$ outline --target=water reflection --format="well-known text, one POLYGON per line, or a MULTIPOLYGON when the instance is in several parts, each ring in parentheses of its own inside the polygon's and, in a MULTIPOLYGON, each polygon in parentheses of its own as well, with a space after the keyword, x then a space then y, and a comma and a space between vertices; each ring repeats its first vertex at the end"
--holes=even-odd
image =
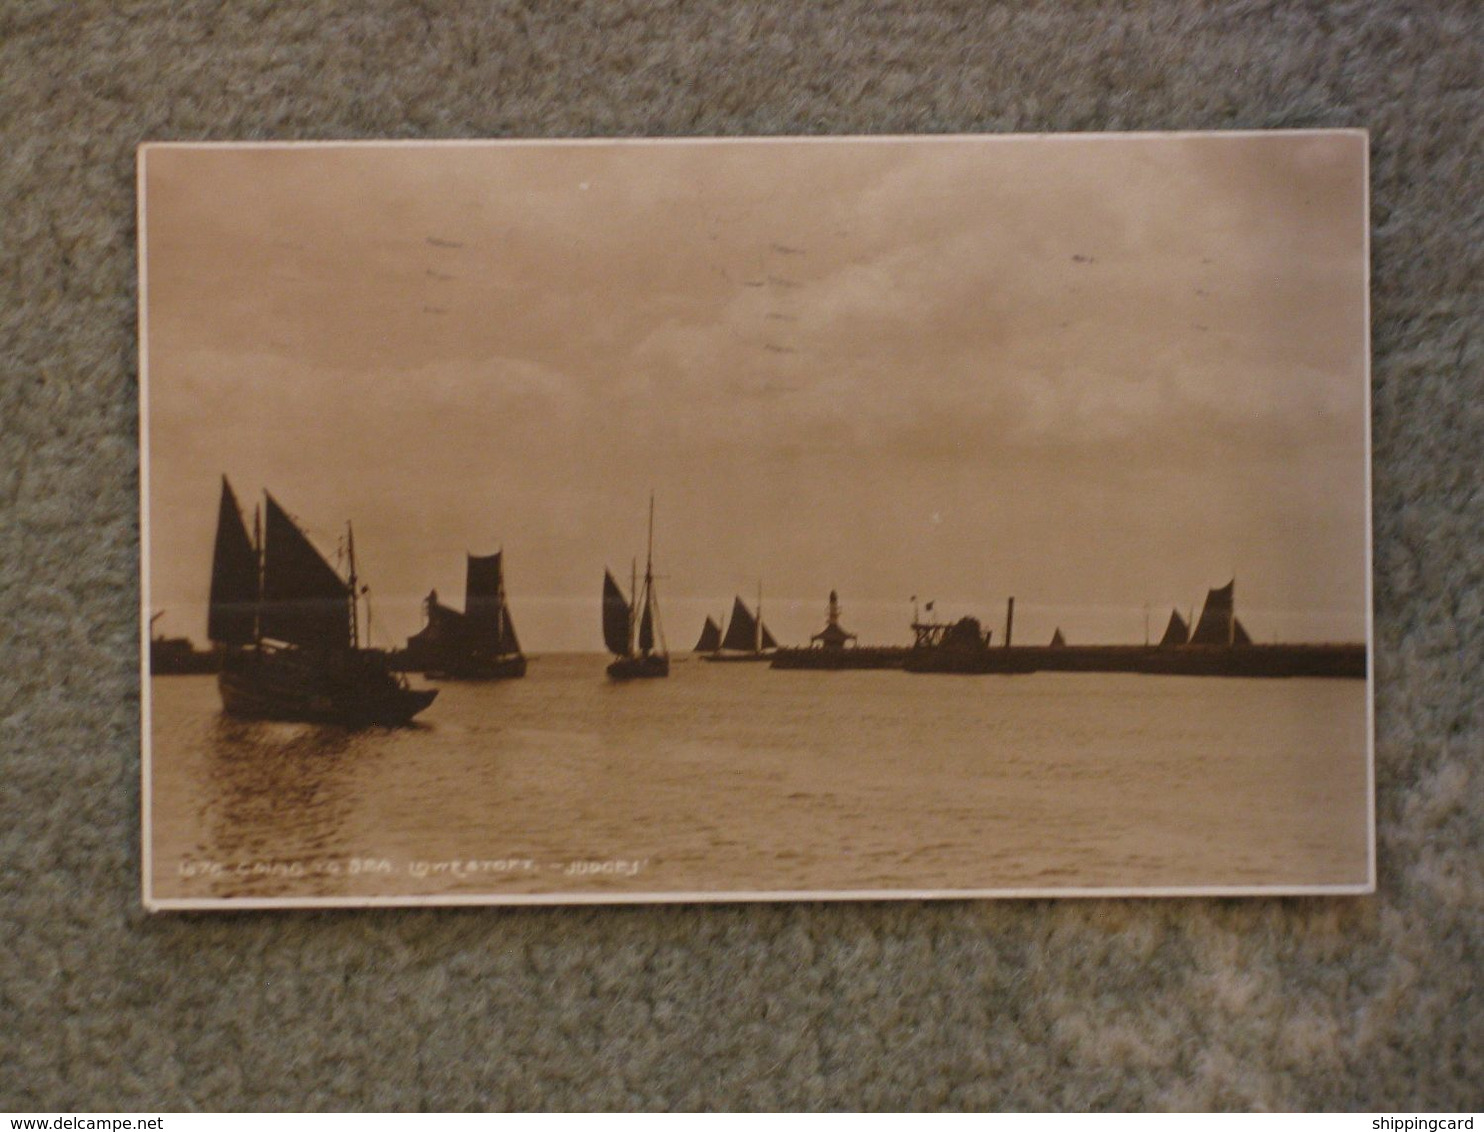
POLYGON ((356 805, 355 781, 377 749, 370 732, 320 725, 250 721, 219 715, 210 727, 205 772, 207 777, 204 858, 222 867, 210 880, 215 895, 250 896, 283 893, 287 878, 304 894, 329 895, 344 890, 338 864, 348 856, 347 822, 356 805))
POLYGON ((420 728, 367 731, 227 719, 207 678, 178 677, 156 682, 153 706, 152 788, 156 891, 161 898, 367 896, 530 892, 929 889, 1354 883, 1366 874, 1365 686, 1343 681, 1212 681, 1070 673, 964 684, 877 672, 839 673, 827 680, 693 664, 681 677, 615 693, 601 678, 602 657, 542 663, 522 682, 449 688, 436 717, 420 728), (635 875, 572 871, 573 863, 646 862, 635 875), (530 870, 494 867, 514 860, 535 862, 530 870))

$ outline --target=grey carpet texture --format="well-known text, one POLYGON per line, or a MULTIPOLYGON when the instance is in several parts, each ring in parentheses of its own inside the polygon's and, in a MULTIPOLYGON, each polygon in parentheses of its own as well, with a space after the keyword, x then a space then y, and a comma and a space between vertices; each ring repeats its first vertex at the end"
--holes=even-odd
POLYGON ((0 6, 0 730, 0 1109, 1018 1108, 1471 1108, 1484 1104, 1484 734, 1480 721, 1484 536, 1481 260, 1484 256, 1484 18, 1477 3, 1043 3, 863 2, 320 3, 8 0, 0 6), (138 486, 134 148, 144 140, 913 133, 1212 129, 1363 126, 1372 132, 1375 582, 1380 893, 1371 899, 1112 900, 145 915, 139 904, 138 486))

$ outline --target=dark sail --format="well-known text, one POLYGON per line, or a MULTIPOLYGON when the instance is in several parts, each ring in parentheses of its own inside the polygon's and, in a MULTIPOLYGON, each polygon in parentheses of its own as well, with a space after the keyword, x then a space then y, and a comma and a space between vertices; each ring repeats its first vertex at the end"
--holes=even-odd
POLYGON ((236 499, 225 477, 223 478, 209 599, 208 638, 215 642, 230 645, 251 644, 255 639, 255 618, 258 596, 258 559, 242 520, 236 499))
POLYGON ((490 649, 499 655, 519 653, 519 646, 504 597, 502 551, 490 556, 467 556, 465 611, 473 647, 490 649))
POLYGON ((498 643, 498 653, 501 655, 516 654, 520 652, 520 645, 513 625, 508 606, 504 606, 501 624, 501 630, 498 643))
POLYGON ((735 597, 731 617, 721 644, 724 649, 740 651, 756 651, 758 643, 757 636, 757 622, 739 597, 735 597))
POLYGON ((630 607, 610 572, 605 570, 602 619, 605 644, 609 651, 620 656, 627 656, 630 652, 630 607))
POLYGON ((502 554, 498 552, 493 555, 481 557, 467 556, 465 612, 473 625, 481 629, 488 629, 493 640, 501 610, 502 588, 502 554))
POLYGON ((1163 636, 1159 642, 1160 647, 1180 646, 1189 642, 1189 627, 1178 611, 1172 611, 1171 617, 1163 636))
POLYGON ((1065 639, 1059 627, 1054 630, 1053 638, 1051 638, 1050 647, 1065 647, 1066 643, 1065 639))
POLYGON ((715 652, 720 648, 721 640, 721 630, 714 620, 708 616, 703 627, 700 637, 695 647, 694 652, 715 652))
POLYGON ((647 653, 652 650, 654 643, 652 608, 647 601, 640 621, 638 647, 642 653, 647 653))
POLYGON ((654 585, 653 562, 653 533, 654 501, 651 493, 649 512, 648 549, 642 589, 635 580, 630 601, 626 601, 611 573, 605 569, 603 605, 603 623, 605 640, 610 650, 619 657, 605 669, 609 678, 618 681, 667 677, 669 673, 669 657, 664 645, 654 585), (637 633, 635 633, 635 615, 643 606, 637 633))
POLYGON ((1233 642, 1234 580, 1224 587, 1210 590, 1198 622, 1190 638, 1190 643, 1198 645, 1229 645, 1233 642))
POLYGON ((765 624, 761 625, 761 647, 764 649, 773 649, 778 647, 777 641, 768 630, 765 624))
POLYGON ((1233 638, 1232 643, 1235 645, 1252 645, 1251 638, 1240 621, 1234 618, 1233 621, 1233 638))
POLYGON ((261 636, 302 646, 344 650, 352 647, 349 585, 331 567, 270 495, 266 507, 262 600, 260 623, 261 636))

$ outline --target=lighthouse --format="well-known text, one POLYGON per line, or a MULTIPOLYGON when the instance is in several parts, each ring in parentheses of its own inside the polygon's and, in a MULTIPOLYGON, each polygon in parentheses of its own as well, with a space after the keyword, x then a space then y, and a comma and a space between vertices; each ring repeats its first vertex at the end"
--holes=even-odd
POLYGON ((843 649, 848 642, 853 642, 857 639, 855 634, 849 632, 840 625, 840 606, 837 592, 831 589, 828 600, 827 623, 821 632, 810 637, 811 647, 815 645, 827 649, 843 649))

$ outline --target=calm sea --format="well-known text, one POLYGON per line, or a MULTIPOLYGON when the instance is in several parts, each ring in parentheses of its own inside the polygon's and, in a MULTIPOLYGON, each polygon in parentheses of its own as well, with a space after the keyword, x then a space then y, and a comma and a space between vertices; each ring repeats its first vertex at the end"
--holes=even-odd
POLYGON ((1366 691, 1364 681, 1211 679, 1122 675, 920 676, 897 672, 776 672, 757 664, 675 663, 670 679, 613 686, 604 679, 605 656, 536 657, 523 681, 446 684, 416 728, 361 731, 224 718, 213 677, 153 678, 153 876, 155 898, 288 897, 1028 889, 1362 884, 1367 876, 1366 691))

